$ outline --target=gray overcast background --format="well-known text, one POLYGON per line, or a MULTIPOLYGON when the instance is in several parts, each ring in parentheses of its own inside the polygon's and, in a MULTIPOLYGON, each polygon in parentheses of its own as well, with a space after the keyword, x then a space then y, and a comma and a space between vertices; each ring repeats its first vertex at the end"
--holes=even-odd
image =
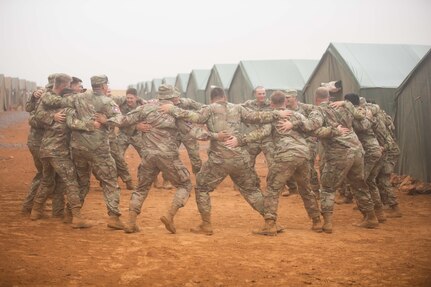
POLYGON ((237 63, 241 60, 276 59, 320 59, 330 42, 431 44, 431 0, 341 0, 321 1, 317 0, 279 1, 273 0, 253 1, 220 0, 216 1, 192 0, 139 1, 135 0, 0 0, 0 73, 35 81, 40 85, 45 84, 48 73, 63 72, 83 78, 85 87, 89 87, 89 78, 95 74, 108 74, 112 89, 125 89, 128 84, 163 77, 174 77, 179 73, 188 73, 193 69, 210 69, 213 64, 237 63))

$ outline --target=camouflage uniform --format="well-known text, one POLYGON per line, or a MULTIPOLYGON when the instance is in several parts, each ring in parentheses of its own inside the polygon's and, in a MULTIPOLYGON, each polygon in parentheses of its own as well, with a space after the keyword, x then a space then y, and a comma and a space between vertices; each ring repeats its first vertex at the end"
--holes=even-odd
MULTIPOLYGON (((294 178, 298 184, 300 194, 309 217, 320 221, 320 212, 316 198, 310 187, 310 174, 309 159, 310 155, 309 148, 302 131, 298 131, 292 130, 288 132, 281 132, 276 128, 277 123, 273 123, 264 126, 246 135, 240 142, 249 144, 248 143, 259 140, 266 139, 265 142, 270 142, 265 146, 270 155, 271 161, 267 178, 267 191, 264 197, 264 203, 265 213, 264 218, 276 221, 280 194, 285 184, 290 178, 294 178)), ((290 119, 292 121, 306 121, 305 117, 298 113, 294 112, 290 119)))
POLYGON ((139 145, 143 147, 141 154, 142 158, 138 170, 138 175, 139 183, 137 189, 132 193, 129 205, 129 211, 139 214, 156 175, 161 171, 166 177, 176 188, 176 192, 172 204, 177 209, 183 207, 186 203, 189 197, 192 187, 188 171, 179 158, 177 142, 177 121, 171 116, 167 114, 159 113, 158 109, 161 103, 157 102, 144 105, 139 107, 125 116, 121 125, 126 127, 143 121, 151 125, 152 129, 148 132, 142 133, 139 145))
POLYGON ((360 210, 364 213, 370 212, 374 212, 374 208, 368 188, 364 178, 364 165, 363 156, 364 152, 361 144, 357 136, 352 130, 346 134, 342 135, 337 129, 339 125, 352 129, 352 122, 354 118, 359 119, 363 119, 365 115, 358 112, 350 102, 345 102, 344 107, 338 108, 337 109, 330 107, 328 101, 319 105, 318 109, 310 113, 309 118, 305 125, 306 130, 313 131, 320 140, 324 149, 324 164, 321 177, 322 190, 320 196, 322 214, 332 213, 333 209, 336 189, 340 187, 346 177, 351 185, 360 210))
POLYGON ((217 140, 217 133, 223 131, 238 137, 240 136, 240 125, 242 121, 253 123, 268 123, 278 119, 279 115, 278 111, 268 112, 253 112, 241 106, 225 102, 216 102, 202 108, 196 112, 184 110, 174 106, 170 109, 170 113, 176 117, 200 124, 206 124, 209 131, 210 145, 208 152, 208 160, 203 164, 201 169, 196 178, 196 185, 195 192, 198 209, 204 223, 209 223, 210 219, 211 205, 209 193, 213 191, 224 179, 228 174, 239 189, 241 194, 251 206, 264 217, 263 195, 257 186, 256 177, 249 175, 253 174, 249 153, 243 147, 230 148, 224 145, 224 143, 217 140))
MULTIPOLYGON (((257 182, 257 186, 260 187, 260 179, 257 173, 255 168, 256 160, 257 156, 262 152, 263 152, 267 160, 267 164, 270 165, 270 159, 268 159, 268 146, 271 144, 267 138, 254 142, 247 143, 245 148, 248 152, 250 156, 250 162, 252 167, 253 173, 256 177, 257 182)), ((267 98, 263 103, 258 102, 255 98, 251 100, 248 100, 242 104, 242 106, 253 111, 271 111, 270 103, 267 98)), ((243 133, 249 133, 259 128, 263 125, 258 124, 242 123, 243 133)))

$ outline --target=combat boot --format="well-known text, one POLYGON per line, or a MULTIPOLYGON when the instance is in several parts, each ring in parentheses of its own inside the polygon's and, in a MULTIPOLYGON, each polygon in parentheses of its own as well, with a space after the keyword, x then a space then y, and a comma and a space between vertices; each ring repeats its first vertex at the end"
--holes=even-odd
POLYGON ((133 233, 138 232, 140 231, 138 226, 136 223, 137 218, 138 214, 134 211, 129 211, 129 220, 127 225, 125 226, 124 231, 127 233, 133 233))
POLYGON ((261 229, 255 230, 252 231, 253 234, 271 236, 276 236, 277 234, 277 232, 276 223, 274 219, 265 219, 265 223, 263 227, 261 229))
POLYGON ((71 209, 70 209, 66 207, 65 212, 64 211, 63 223, 68 224, 72 223, 73 221, 73 215, 71 209))
POLYGON ((163 188, 166 189, 170 190, 174 188, 170 181, 168 180, 163 180, 163 188))
POLYGON ((322 214, 324 221, 324 223, 322 227, 323 232, 328 233, 332 233, 333 226, 332 225, 332 214, 331 212, 327 212, 322 214))
POLYGON ((73 208, 71 212, 72 212, 73 217, 72 222, 72 228, 88 228, 92 226, 92 224, 87 220, 82 217, 80 213, 80 208, 73 208))
POLYGON ((374 211, 379 223, 382 223, 386 221, 387 220, 385 214, 383 210, 383 208, 378 208, 374 210, 374 211))
POLYGON ((125 227, 123 223, 118 215, 110 215, 108 221, 107 226, 110 228, 120 230, 124 230, 125 227))
POLYGON ((321 222, 320 216, 318 216, 312 219, 312 228, 310 228, 314 231, 319 233, 323 231, 322 229, 323 225, 322 220, 321 222))
POLYGON ((131 179, 130 181, 126 181, 125 183, 126 185, 126 189, 129 190, 134 190, 135 188, 135 187, 132 182, 131 179))
POLYGON ((32 220, 37 220, 42 218, 43 214, 43 210, 44 204, 39 203, 35 202, 33 202, 33 207, 31 211, 30 218, 32 220))
POLYGON ((359 224, 354 224, 354 226, 365 228, 370 228, 370 229, 378 227, 379 223, 374 211, 374 210, 370 211, 369 211, 362 213, 365 214, 365 215, 362 222, 358 223, 359 224))
POLYGON ((159 181, 158 176, 156 176, 154 180, 153 185, 155 188, 160 189, 162 188, 162 186, 159 181))
POLYGON ((179 208, 180 207, 175 206, 171 206, 166 216, 162 216, 160 219, 165 226, 166 229, 173 234, 177 233, 176 232, 176 229, 173 221, 174 217, 177 212, 179 208))
POLYGON ((201 214, 202 220, 202 222, 198 227, 189 229, 191 232, 200 234, 211 235, 213 234, 213 231, 210 218, 210 213, 204 213, 206 214, 201 214))
POLYGON ((402 214, 398 205, 397 203, 396 205, 390 206, 390 208, 386 211, 388 219, 389 218, 398 218, 402 217, 402 214))

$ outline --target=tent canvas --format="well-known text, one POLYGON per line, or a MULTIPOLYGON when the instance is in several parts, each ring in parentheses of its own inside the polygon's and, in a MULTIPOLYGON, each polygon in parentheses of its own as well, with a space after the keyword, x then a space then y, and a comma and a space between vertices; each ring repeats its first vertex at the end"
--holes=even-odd
POLYGON ((343 89, 339 99, 345 94, 350 93, 356 93, 369 100, 374 101, 382 107, 387 113, 393 117, 395 113, 395 103, 394 101, 395 91, 430 48, 430 46, 412 45, 382 44, 331 43, 322 57, 306 84, 304 91, 304 100, 308 103, 313 103, 314 99, 314 91, 319 87, 322 82, 326 82, 334 80, 342 80, 343 85, 343 89))
POLYGON ((211 70, 193 70, 191 71, 186 91, 186 97, 192 99, 201 103, 205 103, 205 90, 211 70))
POLYGON ((227 96, 232 79, 235 71, 238 65, 236 64, 215 64, 212 69, 205 89, 205 103, 208 104, 210 103, 210 96, 212 87, 216 86, 224 89, 227 96))
POLYGON ((3 74, 0 74, 0 112, 2 112, 6 110, 5 101, 6 94, 5 83, 5 78, 3 74))
POLYGON ((236 69, 231 83, 229 89, 229 101, 235 103, 241 103, 253 98, 253 91, 258 86, 263 86, 265 89, 269 98, 273 91, 283 89, 295 89, 301 92, 308 78, 316 66, 318 62, 317 60, 257 60, 255 61, 241 61, 236 69))
POLYGON ((170 85, 175 86, 176 77, 166 77, 162 79, 162 84, 166 84, 170 85))
POLYGON ((188 83, 190 75, 189 73, 179 73, 176 78, 175 85, 176 88, 180 91, 181 95, 181 97, 183 97, 185 96, 188 83))
POLYGON ((431 49, 423 58, 413 71, 409 75, 396 91, 396 106, 397 108, 395 118, 396 132, 401 152, 397 168, 398 173, 408 175, 425 182, 431 182, 431 134, 429 131, 431 124, 431 49))
POLYGON ((149 99, 153 99, 157 98, 158 89, 159 87, 162 83, 162 79, 153 79, 152 82, 151 87, 151 91, 149 99))

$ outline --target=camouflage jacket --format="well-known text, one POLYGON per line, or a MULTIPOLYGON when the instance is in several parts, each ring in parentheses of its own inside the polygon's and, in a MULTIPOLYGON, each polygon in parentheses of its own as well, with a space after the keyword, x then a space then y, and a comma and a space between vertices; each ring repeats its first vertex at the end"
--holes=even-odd
POLYGON ((359 150, 363 152, 362 146, 357 136, 353 130, 353 120, 356 119, 362 120, 365 116, 365 112, 358 110, 349 102, 345 102, 344 106, 337 108, 333 108, 330 106, 328 101, 319 105, 318 108, 310 113, 308 120, 301 122, 299 121, 293 122, 294 126, 303 125, 304 131, 313 131, 314 135, 320 139, 326 154, 334 152, 335 154, 340 150, 350 149, 351 151, 359 150), (337 128, 339 125, 351 129, 350 132, 343 135, 339 132, 337 128))
POLYGON ((165 101, 160 101, 156 102, 151 102, 141 106, 130 112, 122 119, 121 127, 133 125, 142 122, 148 123, 152 126, 151 130, 147 132, 142 132, 139 142, 143 149, 144 157, 147 152, 147 154, 156 155, 166 157, 176 157, 179 155, 178 151, 177 138, 178 130, 183 128, 180 121, 177 121, 172 115, 161 113, 158 111, 159 107, 165 101))
POLYGON ((366 105, 371 109, 374 116, 372 120, 372 128, 375 135, 379 143, 383 148, 383 152, 390 153, 396 155, 400 153, 399 147, 394 137, 392 130, 393 124, 391 119, 378 105, 368 104, 366 105))
POLYGON ((224 102, 217 102, 203 107, 198 111, 189 111, 173 106, 170 111, 170 113, 177 118, 181 118, 195 123, 206 124, 208 129, 210 142, 209 153, 217 157, 224 158, 241 157, 248 156, 247 151, 242 147, 230 148, 226 146, 221 142, 217 140, 217 132, 225 131, 232 135, 239 137, 241 136, 241 122, 254 123, 269 123, 280 118, 278 111, 258 112, 254 112, 240 105, 224 102))
MULTIPOLYGON (((271 154, 270 158, 276 161, 291 161, 299 157, 309 159, 310 157, 310 152, 309 147, 305 138, 305 132, 302 130, 303 126, 299 125, 294 129, 287 132, 280 131, 277 127, 277 122, 273 122, 270 124, 266 124, 259 128, 245 135, 240 141, 241 144, 267 139, 271 144, 268 149, 271 154)), ((297 112, 295 112, 289 117, 289 121, 302 122, 306 121, 306 118, 301 114, 297 112)))
MULTIPOLYGON (((116 102, 116 103, 119 107, 122 114, 122 115, 126 115, 130 112, 134 110, 138 107, 144 104, 141 99, 138 98, 137 102, 135 107, 131 107, 127 105, 126 96, 115 96, 111 98, 116 102)), ((140 132, 136 130, 136 125, 131 125, 126 127, 122 127, 119 129, 119 133, 125 135, 125 136, 130 137, 137 133, 141 134, 140 133, 140 132)))
MULTIPOLYGON (((241 104, 244 107, 252 111, 270 111, 273 109, 270 107, 270 103, 268 99, 266 99, 262 104, 257 101, 256 99, 251 99, 253 100, 248 100, 241 104)), ((261 124, 242 123, 242 129, 243 133, 248 133, 261 127, 261 124)))
POLYGON ((25 107, 25 110, 30 114, 29 117, 28 121, 30 126, 30 129, 27 140, 27 145, 31 148, 39 148, 41 145, 41 143, 44 131, 43 126, 38 125, 36 120, 34 119, 34 115, 36 111, 37 107, 40 103, 41 102, 41 98, 38 99, 32 96, 27 100, 25 107))
POLYGON ((358 137, 364 149, 365 153, 369 154, 376 153, 381 153, 381 148, 372 128, 372 123, 369 118, 365 118, 361 120, 356 120, 356 118, 353 122, 353 126, 354 130, 358 137))

